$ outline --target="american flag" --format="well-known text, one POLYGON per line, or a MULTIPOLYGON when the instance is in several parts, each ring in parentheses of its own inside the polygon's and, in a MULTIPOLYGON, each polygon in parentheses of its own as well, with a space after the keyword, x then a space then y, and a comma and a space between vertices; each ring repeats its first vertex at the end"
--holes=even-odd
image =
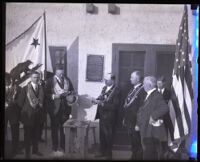
POLYGON ((175 54, 174 67, 172 77, 172 88, 171 86, 172 95, 171 99, 169 103, 171 124, 169 124, 169 145, 172 145, 172 149, 175 153, 179 147, 181 142, 189 136, 191 131, 192 108, 193 97, 192 78, 192 66, 191 62, 192 58, 190 51, 188 32, 188 14, 187 7, 186 4, 184 7, 184 11, 179 29, 178 38, 176 44, 176 50, 175 54))

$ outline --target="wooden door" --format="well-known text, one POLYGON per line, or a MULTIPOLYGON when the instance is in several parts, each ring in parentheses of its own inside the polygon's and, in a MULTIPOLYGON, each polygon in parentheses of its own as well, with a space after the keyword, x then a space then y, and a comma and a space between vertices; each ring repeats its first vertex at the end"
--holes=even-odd
POLYGON ((133 71, 137 70, 141 71, 144 77, 150 75, 152 75, 156 77, 162 75, 164 75, 168 81, 168 87, 170 86, 173 67, 174 61, 175 45, 162 45, 140 44, 113 44, 112 67, 112 71, 116 76, 116 81, 121 90, 120 106, 118 108, 118 125, 121 126, 123 115, 123 107, 124 101, 132 85, 131 86, 130 80, 130 76, 133 71))

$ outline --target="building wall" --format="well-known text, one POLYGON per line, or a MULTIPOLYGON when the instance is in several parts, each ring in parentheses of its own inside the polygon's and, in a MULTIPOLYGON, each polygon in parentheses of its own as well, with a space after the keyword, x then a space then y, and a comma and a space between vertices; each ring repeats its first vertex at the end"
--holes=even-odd
MULTIPOLYGON (((98 96, 103 86, 103 82, 86 82, 86 60, 88 54, 100 55, 104 55, 105 60, 104 73, 111 72, 112 58, 112 43, 127 43, 150 44, 175 44, 178 36, 179 27, 181 20, 184 6, 182 5, 138 4, 116 4, 120 9, 120 14, 114 15, 108 13, 108 4, 94 4, 98 9, 98 14, 90 14, 86 13, 86 4, 72 4, 58 3, 54 4, 46 3, 6 3, 6 42, 10 41, 25 30, 46 10, 46 19, 47 37, 48 45, 53 46, 67 46, 68 54, 68 70, 69 77, 72 77, 77 91, 80 96, 79 105, 74 107, 74 114, 77 118, 82 119, 94 120, 94 116, 96 111, 96 107, 89 104, 85 95, 88 94, 94 97, 98 96), (74 54, 77 59, 72 58, 74 54), (77 71, 77 76, 73 73, 77 71)), ((190 6, 188 6, 189 20, 189 27, 190 41, 192 44, 193 35, 194 17, 191 13, 190 6)), ((192 53, 195 51, 192 47, 192 53)))

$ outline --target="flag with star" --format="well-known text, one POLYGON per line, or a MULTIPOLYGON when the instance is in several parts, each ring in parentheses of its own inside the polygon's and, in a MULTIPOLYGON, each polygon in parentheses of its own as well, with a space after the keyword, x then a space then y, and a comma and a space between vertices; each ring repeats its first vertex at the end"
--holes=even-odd
POLYGON ((192 75, 192 66, 191 62, 192 58, 190 51, 188 32, 188 14, 187 7, 185 4, 184 8, 184 12, 183 15, 179 29, 178 38, 176 44, 176 48, 174 65, 172 77, 172 95, 171 99, 169 103, 170 113, 170 117, 172 125, 170 126, 169 127, 169 144, 174 152, 176 152, 182 143, 186 142, 185 141, 189 136, 191 132, 192 108, 193 98, 192 75))
POLYGON ((50 57, 48 48, 46 48, 47 43, 46 40, 45 17, 45 13, 37 19, 29 28, 24 30, 24 32, 8 43, 6 45, 6 61, 5 67, 6 73, 10 73, 14 71, 15 75, 20 75, 21 80, 20 85, 23 87, 29 81, 28 76, 24 76, 26 75, 21 68, 24 68, 25 64, 24 63, 28 61, 29 61, 33 62, 29 65, 28 64, 28 69, 36 70, 42 72, 40 73, 44 73, 45 70, 49 72, 53 72, 52 67, 52 65, 50 57), (14 69, 18 69, 16 70, 12 70, 14 69))

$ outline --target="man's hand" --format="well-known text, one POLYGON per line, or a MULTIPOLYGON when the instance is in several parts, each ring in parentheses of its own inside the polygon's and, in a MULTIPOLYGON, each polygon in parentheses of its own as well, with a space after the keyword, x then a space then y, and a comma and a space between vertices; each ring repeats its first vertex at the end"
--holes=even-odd
POLYGON ((162 126, 160 125, 164 122, 163 121, 162 119, 155 120, 150 116, 149 124, 150 124, 156 127, 158 126, 162 126))
POLYGON ((103 107, 104 105, 105 104, 101 101, 100 100, 99 105, 103 107))
POLYGON ((149 125, 150 123, 151 125, 156 122, 150 115, 149 125))
POLYGON ((65 92, 61 94, 61 98, 62 96, 63 98, 68 96, 70 93, 71 92, 65 92))
POLYGON ((61 97, 61 95, 59 94, 54 94, 53 97, 53 99, 57 99, 61 97))
POLYGON ((125 119, 122 120, 122 125, 125 126, 126 126, 125 121, 125 119))
POLYGON ((139 126, 136 125, 135 127, 135 131, 139 131, 139 126))
POLYGON ((5 102, 5 109, 7 109, 9 105, 8 106, 8 102, 5 102))

